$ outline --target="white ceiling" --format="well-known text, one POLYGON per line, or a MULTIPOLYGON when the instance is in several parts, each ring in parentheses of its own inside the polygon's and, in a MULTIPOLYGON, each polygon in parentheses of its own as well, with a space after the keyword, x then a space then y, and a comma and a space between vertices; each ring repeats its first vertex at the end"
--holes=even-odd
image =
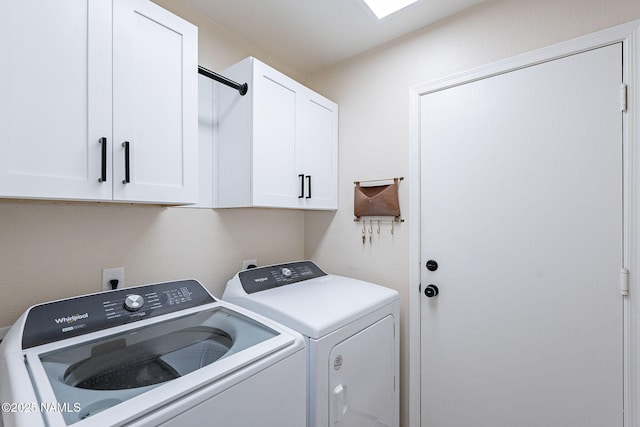
POLYGON ((379 21, 361 0, 181 0, 188 6, 272 56, 303 72, 310 72, 341 61, 402 36, 485 0, 421 0, 405 9, 379 21))

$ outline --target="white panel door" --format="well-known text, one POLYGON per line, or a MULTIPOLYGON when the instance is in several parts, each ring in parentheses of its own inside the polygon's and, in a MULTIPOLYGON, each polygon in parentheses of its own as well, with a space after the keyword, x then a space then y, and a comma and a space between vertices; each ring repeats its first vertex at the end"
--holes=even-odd
POLYGON ((114 120, 114 199, 152 202, 187 203, 197 201, 197 143, 197 31, 196 27, 147 0, 114 0, 114 26, 118 29, 114 33, 114 120))
POLYGON ((514 426, 575 427, 623 426, 623 325, 619 275, 623 260, 622 116, 620 104, 622 69, 622 45, 617 44, 605 47, 421 96, 421 228, 422 288, 432 283, 439 288, 439 295, 421 300, 421 417, 423 426, 510 427, 514 426), (424 267, 431 258, 439 263, 435 272, 424 267))
POLYGON ((75 199, 111 199, 110 151, 112 142, 111 129, 111 2, 79 0, 56 2, 42 0, 38 1, 0 1, 0 133, 0 197, 75 199), (103 169, 101 138, 105 138, 107 147, 103 169))
POLYGON ((395 384, 394 317, 389 315, 349 338, 336 345, 332 350, 329 357, 329 425, 341 427, 394 427, 395 407, 395 384))

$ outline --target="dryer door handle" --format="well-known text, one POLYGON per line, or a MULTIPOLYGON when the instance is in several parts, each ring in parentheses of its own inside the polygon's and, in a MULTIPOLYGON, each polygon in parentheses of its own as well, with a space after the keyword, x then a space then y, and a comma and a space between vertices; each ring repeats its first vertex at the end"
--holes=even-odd
POLYGON ((334 423, 339 422, 346 413, 348 409, 347 397, 346 392, 346 387, 341 384, 335 388, 333 392, 334 404, 334 423))

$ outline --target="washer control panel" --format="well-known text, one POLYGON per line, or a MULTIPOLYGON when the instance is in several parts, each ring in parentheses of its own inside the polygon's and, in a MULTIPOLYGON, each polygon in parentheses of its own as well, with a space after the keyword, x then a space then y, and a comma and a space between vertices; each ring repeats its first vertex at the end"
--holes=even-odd
POLYGON ((238 273, 238 277, 243 288, 247 294, 263 291, 327 275, 317 265, 310 261, 301 261, 298 262, 262 267, 242 271, 238 273))
POLYGON ((23 332, 22 347, 24 349, 141 320, 215 302, 215 300, 201 284, 194 280, 184 280, 122 289, 77 297, 34 306, 28 312, 23 332))

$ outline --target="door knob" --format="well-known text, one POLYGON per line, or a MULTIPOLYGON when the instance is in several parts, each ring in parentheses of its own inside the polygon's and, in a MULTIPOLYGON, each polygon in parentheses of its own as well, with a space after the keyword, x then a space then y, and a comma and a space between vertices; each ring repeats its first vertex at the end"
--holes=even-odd
POLYGON ((428 298, 432 298, 438 295, 439 294, 439 290, 437 286, 432 284, 431 284, 426 287, 424 292, 425 294, 428 298))
POLYGON ((430 271, 435 271, 438 269, 438 265, 437 261, 433 260, 428 260, 426 263, 426 268, 430 271))

